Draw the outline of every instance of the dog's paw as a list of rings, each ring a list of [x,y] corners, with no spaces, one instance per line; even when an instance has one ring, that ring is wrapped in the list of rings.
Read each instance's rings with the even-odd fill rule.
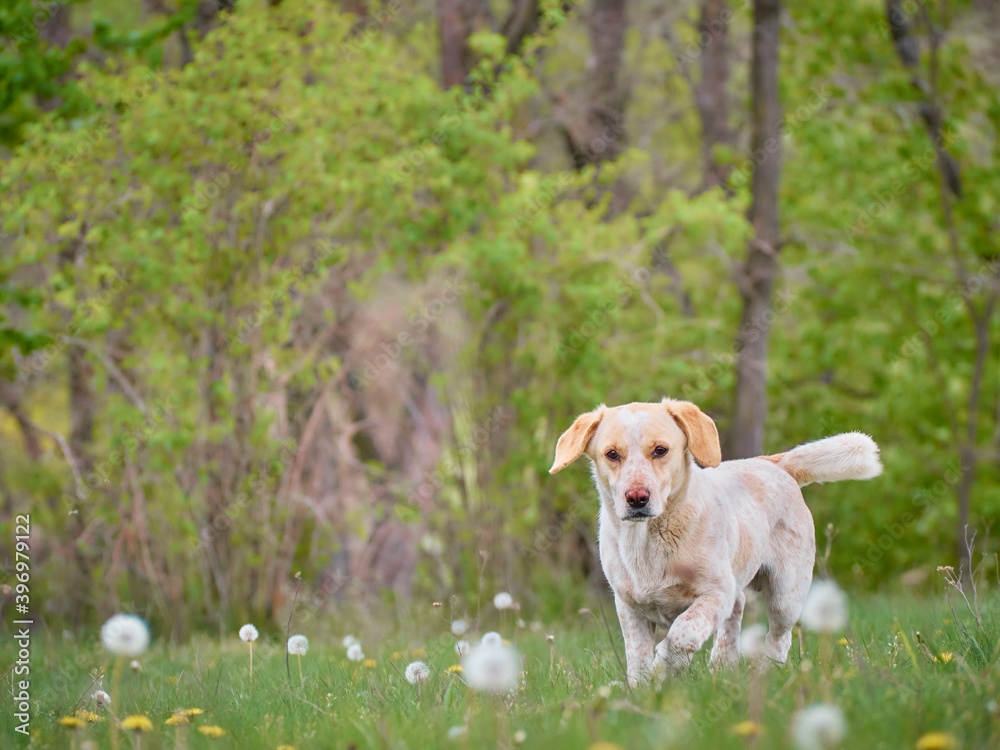
[[[661,680],[668,674],[679,674],[687,669],[693,659],[693,651],[681,648],[668,637],[657,644],[654,654],[654,671]]]

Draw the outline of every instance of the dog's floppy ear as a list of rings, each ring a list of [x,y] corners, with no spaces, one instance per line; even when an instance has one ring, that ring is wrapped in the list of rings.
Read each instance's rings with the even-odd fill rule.
[[[696,461],[704,467],[717,467],[722,461],[720,441],[716,426],[713,420],[703,412],[692,402],[669,399],[664,399],[663,403],[668,411],[678,424],[687,437],[689,450]]]
[[[556,473],[569,465],[584,453],[603,416],[605,408],[603,404],[593,411],[580,415],[566,431],[562,434],[557,443],[554,462],[549,471],[550,475]]]

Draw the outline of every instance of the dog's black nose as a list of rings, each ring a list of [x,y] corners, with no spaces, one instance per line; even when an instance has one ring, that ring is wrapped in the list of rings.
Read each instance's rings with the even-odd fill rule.
[[[650,496],[649,490],[645,489],[631,489],[624,495],[629,506],[633,508],[642,508],[648,504]]]

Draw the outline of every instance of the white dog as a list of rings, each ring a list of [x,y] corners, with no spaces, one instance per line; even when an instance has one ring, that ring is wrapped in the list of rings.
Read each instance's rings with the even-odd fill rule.
[[[691,402],[664,399],[662,403],[636,403],[610,408],[603,405],[579,417],[558,441],[551,473],[559,472],[584,453],[590,458],[600,499],[599,540],[601,565],[613,589],[627,656],[628,681],[634,685],[644,674],[683,670],[713,632],[716,636],[709,663],[714,666],[736,663],[746,586],[762,591],[770,620],[764,655],[778,663],[786,661],[794,628],[811,582],[815,555],[814,521],[799,488],[809,483],[876,477],[882,471],[878,447],[869,436],[851,432],[806,444],[782,454],[722,463],[718,433],[713,420]],[[666,638],[656,644],[656,626],[667,628]]]

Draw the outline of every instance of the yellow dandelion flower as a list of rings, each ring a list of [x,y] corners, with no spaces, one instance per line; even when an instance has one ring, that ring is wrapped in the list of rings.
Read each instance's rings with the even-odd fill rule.
[[[377,663],[375,659],[368,658],[363,661],[363,666],[370,669],[374,669],[376,667]]]
[[[177,677],[172,675],[168,675],[167,678],[168,683],[173,684],[175,684],[177,680]]]
[[[198,731],[203,734],[210,737],[217,738],[227,734],[220,726],[211,725],[198,727]]]
[[[462,664],[455,664],[448,667],[447,670],[448,673],[458,674],[464,672]]]
[[[390,658],[393,660],[398,660],[403,658],[403,653],[399,651],[396,651],[392,653]]]
[[[165,724],[173,726],[176,725],[181,725],[189,723],[187,717],[181,713],[179,713],[172,716],[165,720]]]
[[[59,719],[61,725],[71,729],[76,729],[85,726],[85,721],[75,716],[66,716]]]
[[[80,718],[80,719],[89,723],[95,723],[104,719],[97,714],[89,711],[81,710],[76,712],[76,717]]]
[[[185,710],[181,712],[185,717],[189,718],[195,716],[204,714],[203,710],[197,707],[193,707]]]
[[[849,640],[845,637],[841,637],[838,642],[840,646],[845,646],[849,645]]]
[[[615,743],[604,741],[592,744],[588,748],[588,750],[625,750],[621,746]]]
[[[951,662],[954,658],[953,653],[949,652],[946,652],[939,654],[940,661],[946,664]]]
[[[151,731],[153,728],[153,723],[149,718],[143,715],[130,715],[120,722],[122,729],[136,731],[136,732]]]
[[[955,750],[958,745],[956,738],[951,733],[934,731],[927,733],[918,740],[916,744],[916,750]]]
[[[731,727],[731,732],[742,738],[749,738],[758,736],[763,733],[763,727],[751,720],[746,720],[737,723]]]
[[[294,746],[288,745],[279,745],[276,750],[295,750]]]
[[[411,650],[411,655],[414,657],[421,657],[426,656],[425,649],[421,648],[416,648]]]
[[[941,621],[944,625],[948,625],[952,624],[952,620],[949,618],[945,618]],[[931,733],[934,734],[936,733]]]

